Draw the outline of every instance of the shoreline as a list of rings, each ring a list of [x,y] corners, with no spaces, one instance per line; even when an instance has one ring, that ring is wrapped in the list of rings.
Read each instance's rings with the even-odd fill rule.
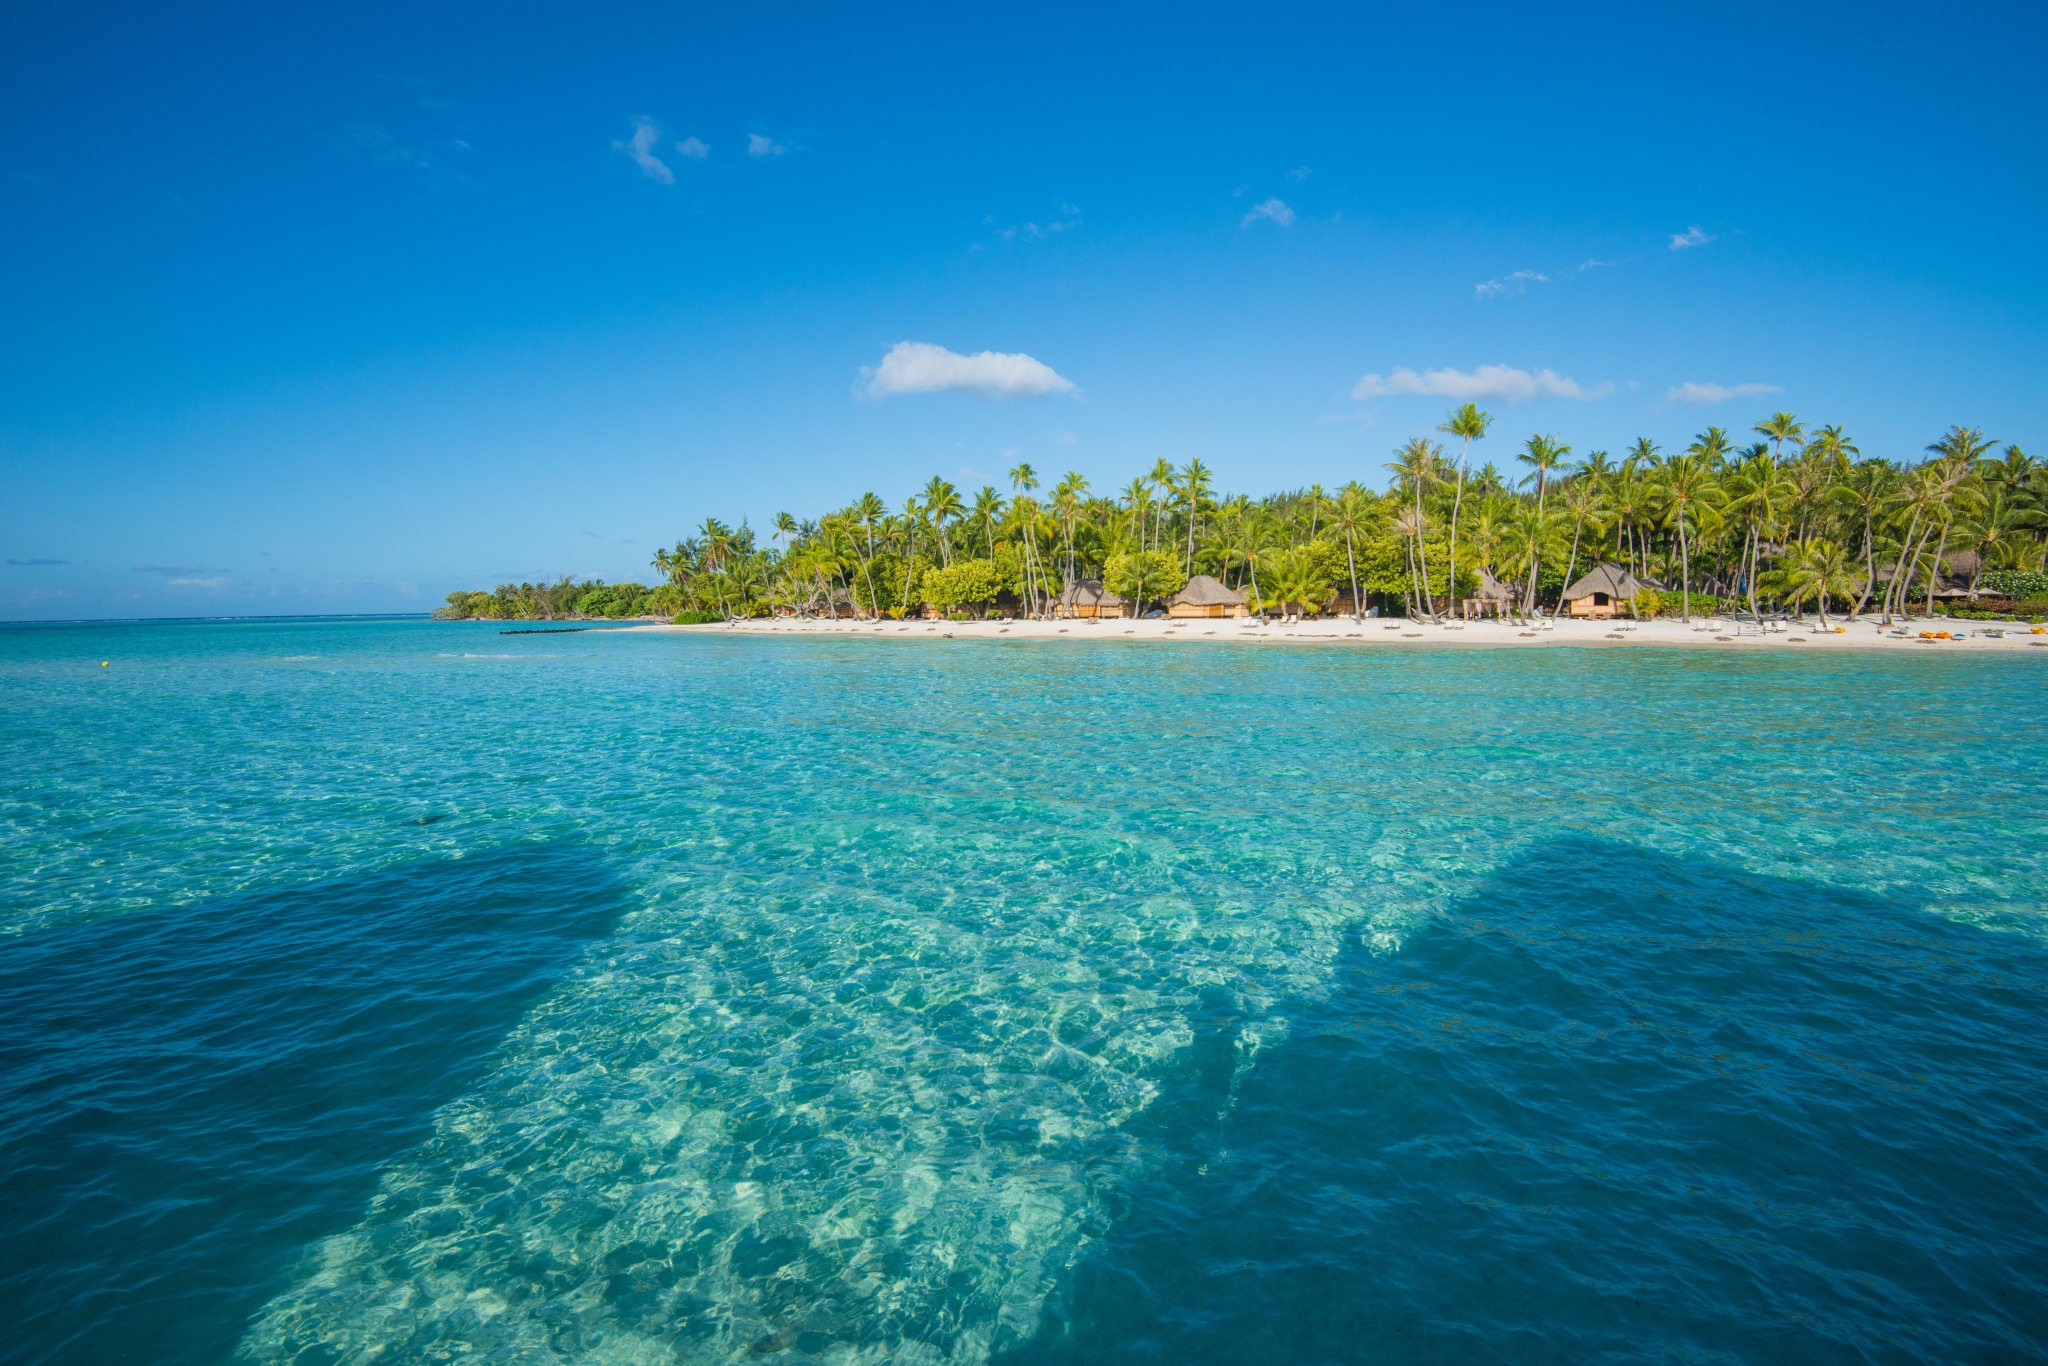
[[[702,625],[659,624],[611,628],[638,631],[742,634],[767,636],[872,637],[907,640],[959,639],[1206,643],[1234,642],[1371,646],[1549,647],[1567,645],[1598,648],[1652,645],[1731,650],[1903,650],[1919,652],[2021,652],[2048,644],[2048,629],[1987,623],[1933,624],[1915,621],[1898,637],[1866,618],[1825,631],[1815,622],[1803,627],[1789,622],[1760,634],[1754,625],[1717,618],[1710,622],[1547,619],[1532,626],[1493,620],[1436,624],[1402,618],[1337,619],[1263,625],[1251,618],[1126,619],[1033,621],[911,622],[775,618]],[[1951,639],[1926,639],[1921,632],[1949,631]],[[1984,632],[2003,629],[2002,639]]]

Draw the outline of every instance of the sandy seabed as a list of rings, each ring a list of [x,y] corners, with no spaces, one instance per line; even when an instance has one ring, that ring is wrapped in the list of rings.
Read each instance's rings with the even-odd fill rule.
[[[1265,624],[1253,619],[994,620],[970,622],[816,620],[785,618],[692,626],[658,625],[624,628],[632,630],[803,636],[863,636],[887,639],[989,639],[993,640],[1235,642],[1404,647],[1438,645],[1505,647],[1573,645],[1593,647],[1678,646],[1734,650],[1882,649],[1927,652],[2023,651],[2048,644],[2048,630],[1983,623],[1914,622],[1884,627],[1868,617],[1823,628],[1817,623],[1769,623],[1768,631],[1728,618],[1632,621],[1545,620],[1532,625],[1492,620],[1435,624],[1399,618],[1337,619]],[[1938,631],[1948,631],[1950,639],[1929,638]]]

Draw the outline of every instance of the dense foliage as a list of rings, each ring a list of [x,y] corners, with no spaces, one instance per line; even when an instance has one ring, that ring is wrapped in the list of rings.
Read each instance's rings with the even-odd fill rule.
[[[2048,595],[2044,558],[2048,472],[2013,445],[1998,453],[1978,429],[1952,428],[1913,462],[1866,457],[1839,426],[1809,429],[1789,412],[1759,423],[1746,446],[1717,426],[1670,454],[1643,439],[1617,459],[1600,450],[1578,458],[1557,436],[1531,435],[1514,455],[1521,477],[1473,460],[1494,419],[1466,403],[1440,427],[1457,445],[1416,437],[1393,453],[1391,487],[1378,493],[1354,481],[1330,492],[1320,486],[1258,498],[1218,494],[1199,459],[1178,469],[1163,461],[1109,497],[1072,472],[1045,491],[1028,463],[1010,470],[1010,494],[986,486],[970,499],[938,477],[894,512],[873,492],[809,521],[778,514],[770,547],[714,518],[653,561],[667,582],[632,599],[633,585],[504,586],[495,594],[451,594],[449,615],[608,615],[629,600],[645,611],[722,618],[782,611],[819,615],[1049,613],[1068,584],[1095,579],[1142,611],[1204,573],[1243,591],[1254,610],[1323,611],[1375,606],[1411,614],[1441,614],[1482,589],[1517,614],[1554,604],[1568,583],[1602,560],[1624,567],[1648,587],[1633,609],[1689,615],[1708,610],[1932,611],[1938,591],[1975,588],[2010,596]]]
[[[452,592],[438,615],[445,619],[542,619],[671,617],[683,599],[673,585],[647,586],[635,583],[607,584],[598,579],[579,583],[565,578],[553,584],[504,584],[492,592]]]

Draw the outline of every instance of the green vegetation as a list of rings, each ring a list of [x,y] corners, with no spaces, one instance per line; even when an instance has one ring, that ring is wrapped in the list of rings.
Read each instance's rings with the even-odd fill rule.
[[[545,620],[591,618],[613,619],[672,616],[682,600],[671,584],[651,588],[637,583],[607,584],[600,580],[576,582],[566,577],[552,584],[503,584],[493,592],[457,592],[447,595],[446,606],[435,615],[443,619],[500,619]]]
[[[1330,493],[1319,486],[1257,498],[1219,494],[1199,459],[1177,469],[1163,461],[1109,497],[1071,471],[1047,492],[1028,463],[1010,471],[1010,494],[986,486],[970,499],[938,477],[894,512],[873,492],[809,521],[778,514],[771,546],[714,518],[652,561],[666,582],[656,586],[557,583],[451,595],[445,616],[514,617],[677,615],[677,620],[718,620],[783,612],[817,616],[1050,614],[1067,585],[1095,578],[1142,613],[1202,573],[1243,591],[1254,610],[1323,612],[1367,605],[1407,615],[1443,615],[1486,583],[1519,616],[1556,604],[1565,585],[1604,559],[1624,567],[1647,586],[1632,607],[1641,613],[1808,611],[1934,612],[1939,592],[1977,589],[1995,599],[2048,599],[2048,471],[2013,445],[1998,453],[1978,429],[1952,428],[1912,462],[1866,457],[1839,427],[1808,428],[1787,412],[1757,425],[1747,446],[1715,426],[1673,454],[1641,439],[1618,460],[1599,450],[1578,459],[1559,437],[1533,433],[1514,455],[1521,477],[1471,462],[1495,420],[1466,403],[1438,429],[1459,442],[1453,459],[1438,442],[1417,436],[1392,453],[1392,486],[1382,494],[1353,481]]]

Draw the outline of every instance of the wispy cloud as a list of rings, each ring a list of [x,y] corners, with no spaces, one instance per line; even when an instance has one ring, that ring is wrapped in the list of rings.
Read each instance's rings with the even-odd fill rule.
[[[785,155],[787,148],[762,134],[749,134],[747,151],[751,157],[760,158]]]
[[[965,356],[934,344],[903,341],[890,348],[877,367],[861,369],[867,394],[878,399],[893,395],[965,390],[990,398],[1032,397],[1078,393],[1075,384],[1028,354],[985,351]]]
[[[675,149],[678,154],[693,160],[704,160],[708,155],[710,150],[708,145],[695,136],[691,136],[675,144]]]
[[[1075,444],[1078,439],[1075,433],[1062,429],[1056,429],[1054,435],[1055,444],[1068,445]]]
[[[414,174],[430,182],[445,186],[465,183],[458,163],[473,150],[467,141],[459,139],[439,139],[403,140],[384,127],[375,124],[359,123],[344,126],[338,135],[328,140],[339,149],[367,156],[378,168],[389,172]],[[174,194],[166,202],[180,202]]]
[[[1576,271],[1581,273],[1591,270],[1602,268],[1613,268],[1619,266],[1622,262],[1594,259],[1588,259],[1576,267]]]
[[[1059,215],[1042,225],[1034,221],[994,229],[994,235],[1001,241],[1023,240],[1032,241],[1081,227],[1081,211],[1077,206],[1063,201],[1059,206]],[[984,222],[993,226],[995,221],[992,215],[985,217]]]
[[[144,564],[132,566],[133,572],[162,574],[167,585],[218,588],[226,586],[232,581],[227,572],[210,570],[205,567]]]
[[[635,120],[635,131],[629,142],[614,141],[612,145],[615,151],[624,152],[636,163],[647,177],[663,184],[674,184],[674,172],[652,151],[660,138],[660,128],[653,122],[644,116]]]
[[[1714,235],[1705,232],[1698,225],[1691,225],[1686,232],[1671,235],[1669,242],[1670,249],[1676,251],[1703,245],[1716,240]]]
[[[1534,270],[1521,270],[1504,277],[1499,277],[1475,285],[1475,296],[1482,299],[1510,293],[1520,294],[1525,292],[1529,283],[1550,283],[1548,276]]]
[[[1295,213],[1286,203],[1277,198],[1270,198],[1253,207],[1244,217],[1240,227],[1248,227],[1258,219],[1268,219],[1283,227],[1293,226],[1295,219]]]
[[[36,557],[38,558],[20,559],[11,558],[6,561],[9,566],[32,567],[61,566],[68,565],[69,561],[58,559]]]
[[[1747,383],[1729,386],[1711,383],[1687,382],[1666,390],[1663,399],[1664,403],[1717,404],[1735,398],[1747,397],[1783,392],[1780,386],[1758,383]]]
[[[1292,182],[1299,184],[1309,178],[1312,173],[1312,168],[1303,164],[1287,173],[1287,178]]]
[[[1399,366],[1388,375],[1366,374],[1353,389],[1354,398],[1384,395],[1415,395],[1465,399],[1496,398],[1514,403],[1546,396],[1584,400],[1597,399],[1614,390],[1611,382],[1588,387],[1546,368],[1533,373],[1503,365],[1483,365],[1468,373],[1454,368],[1432,369],[1421,373]]]

